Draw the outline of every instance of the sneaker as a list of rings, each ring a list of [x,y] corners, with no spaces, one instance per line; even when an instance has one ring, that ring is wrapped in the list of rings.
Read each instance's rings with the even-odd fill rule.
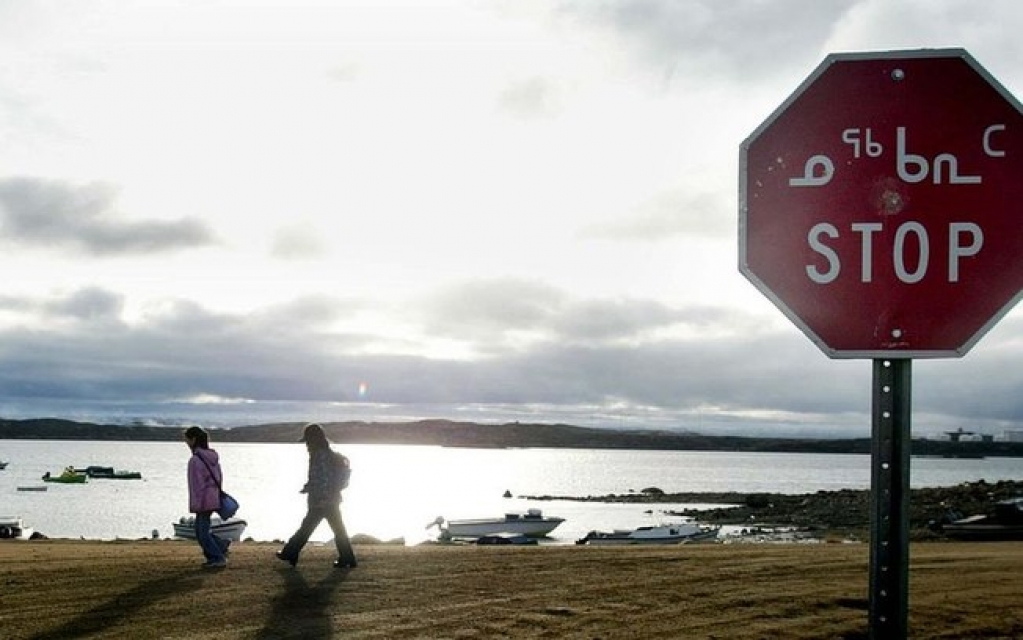
[[[223,560],[212,561],[208,561],[202,564],[203,569],[210,569],[227,568],[227,561],[222,559]]]
[[[282,550],[275,553],[275,557],[282,561],[287,562],[293,567],[295,567],[297,563],[297,558],[291,557],[284,554]]]
[[[349,561],[343,561],[339,559],[334,561],[333,566],[336,568],[357,568],[357,561],[353,560]]]

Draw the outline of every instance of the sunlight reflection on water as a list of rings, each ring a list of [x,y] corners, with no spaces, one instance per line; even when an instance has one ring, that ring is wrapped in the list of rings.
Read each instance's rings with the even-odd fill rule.
[[[481,449],[383,445],[335,445],[352,459],[353,475],[342,509],[351,535],[362,533],[386,540],[402,537],[411,543],[428,537],[427,525],[440,515],[450,519],[493,516],[534,507],[568,520],[552,533],[552,541],[568,543],[592,530],[631,527],[663,520],[660,510],[679,509],[689,505],[658,505],[652,514],[646,505],[531,500],[502,497],[506,490],[517,496],[579,496],[627,493],[654,486],[668,492],[733,491],[795,493],[869,487],[870,458],[866,455],[834,455],[659,451],[533,449]],[[10,460],[10,466],[0,473],[0,514],[23,515],[27,524],[52,537],[103,539],[149,537],[154,528],[162,538],[173,535],[171,524],[188,511],[185,472],[189,452],[184,443],[30,441],[0,440],[0,460]],[[307,454],[302,444],[247,444],[214,442],[226,473],[225,487],[243,503],[240,515],[250,523],[244,535],[259,540],[285,539],[295,530],[305,512],[305,497],[298,492],[306,481]],[[947,486],[970,480],[1018,479],[1018,459],[955,460],[914,458],[911,466],[913,486]],[[142,472],[143,480],[93,480],[82,486],[48,484],[46,492],[20,492],[17,486],[42,486],[41,475],[71,465],[81,467],[94,464]],[[330,540],[330,529],[324,524],[313,535],[314,542]]]

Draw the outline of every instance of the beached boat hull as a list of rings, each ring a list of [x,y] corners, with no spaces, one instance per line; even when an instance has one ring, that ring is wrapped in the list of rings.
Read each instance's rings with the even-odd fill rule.
[[[943,532],[947,537],[964,541],[1014,541],[1023,540],[1023,525],[1005,525],[994,523],[954,523],[943,526]]]
[[[218,518],[214,517],[211,521],[211,530],[214,535],[223,539],[235,541],[239,541],[248,523],[244,520],[235,518],[226,521],[222,521]],[[190,539],[195,539],[194,517],[182,517],[179,521],[173,524],[174,532],[176,537]]]
[[[713,540],[717,538],[720,527],[692,524],[639,527],[634,530],[618,530],[610,532],[591,531],[584,538],[577,540],[577,544],[602,545],[637,545],[641,544],[652,545],[679,544]]]
[[[8,540],[9,539],[18,539],[25,540],[30,539],[34,531],[32,528],[24,526],[22,519],[20,517],[6,516],[0,517],[0,539]]]
[[[1000,541],[1023,540],[1023,498],[1014,498],[995,503],[993,516],[977,515],[959,519],[942,525],[941,530],[948,537],[959,540],[970,541]]]
[[[537,509],[531,509],[524,514],[510,513],[500,518],[465,519],[448,521],[438,517],[437,523],[441,528],[442,536],[452,538],[479,538],[484,536],[500,534],[515,534],[535,538],[547,536],[563,522],[564,518],[552,516],[543,516],[541,511]]]
[[[484,546],[489,545],[537,545],[538,541],[535,537],[531,537],[520,534],[503,533],[497,534],[488,534],[480,537],[475,540],[475,544]]]

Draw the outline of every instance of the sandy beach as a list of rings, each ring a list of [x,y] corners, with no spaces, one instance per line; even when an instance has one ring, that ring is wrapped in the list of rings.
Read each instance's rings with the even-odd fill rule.
[[[0,624],[3,638],[47,640],[74,638],[381,638],[867,638],[868,544],[711,544],[621,548],[566,546],[513,547],[356,545],[361,565],[355,569],[333,569],[331,547],[310,546],[296,569],[273,558],[277,544],[245,542],[234,545],[228,569],[202,569],[196,544],[185,541],[37,541],[4,541],[0,546],[2,569]],[[911,548],[910,627],[913,638],[1023,638],[1023,542],[1002,543],[915,543]]]

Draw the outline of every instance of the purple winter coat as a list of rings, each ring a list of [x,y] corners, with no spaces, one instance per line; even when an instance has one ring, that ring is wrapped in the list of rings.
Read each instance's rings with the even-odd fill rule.
[[[213,511],[220,507],[220,491],[217,483],[222,481],[222,473],[219,463],[219,455],[215,450],[209,449],[196,448],[189,460],[187,471],[189,495],[189,510],[193,513]]]

